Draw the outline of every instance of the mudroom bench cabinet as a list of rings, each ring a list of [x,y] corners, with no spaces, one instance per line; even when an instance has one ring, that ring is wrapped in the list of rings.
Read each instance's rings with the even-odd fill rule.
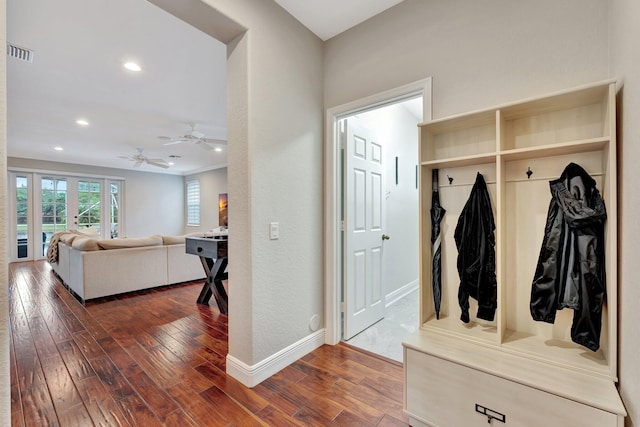
[[[607,81],[528,100],[424,123],[419,127],[420,141],[420,329],[404,344],[405,388],[405,410],[412,426],[434,426],[445,427],[493,425],[518,426],[623,426],[626,413],[617,390],[617,246],[616,81]],[[542,244],[551,195],[548,181],[558,179],[569,163],[577,163],[593,178],[606,206],[605,239],[606,300],[602,310],[602,324],[598,350],[593,351],[572,341],[571,332],[574,310],[559,310],[553,323],[534,322],[530,313],[531,288]],[[458,297],[459,280],[454,232],[478,172],[484,177],[490,197],[495,226],[495,270],[497,286],[497,307],[493,321],[477,318],[478,302],[470,297],[470,322],[462,323]],[[432,278],[431,214],[434,170],[441,207],[447,210],[440,223],[441,257],[440,310],[436,316]]]

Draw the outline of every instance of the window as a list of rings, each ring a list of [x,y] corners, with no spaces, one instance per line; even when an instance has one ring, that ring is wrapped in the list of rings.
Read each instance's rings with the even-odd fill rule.
[[[187,212],[187,226],[195,226],[200,225],[200,185],[199,181],[195,180],[193,181],[188,181],[187,184],[186,196]]]

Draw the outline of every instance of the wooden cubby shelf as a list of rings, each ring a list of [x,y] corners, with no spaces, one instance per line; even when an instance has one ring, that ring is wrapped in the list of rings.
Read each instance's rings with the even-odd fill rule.
[[[447,393],[462,394],[470,399],[487,400],[485,385],[458,384],[458,380],[476,375],[488,384],[495,384],[490,393],[500,396],[493,411],[509,410],[512,422],[530,426],[563,425],[621,426],[626,414],[615,388],[617,377],[617,258],[616,81],[607,81],[542,97],[420,124],[420,240],[421,244],[420,329],[405,345],[405,406],[413,426],[434,425],[486,425],[487,418],[458,407],[446,399]],[[594,178],[606,204],[605,257],[607,301],[603,309],[600,349],[594,352],[573,342],[570,334],[574,310],[559,310],[553,324],[533,321],[529,308],[532,282],[543,238],[551,194],[548,181],[558,178],[570,162],[578,163]],[[483,174],[490,195],[495,223],[497,296],[497,310],[493,322],[476,319],[477,301],[469,299],[471,320],[467,325],[461,321],[458,300],[457,250],[453,236],[459,217],[468,198],[477,173]],[[447,210],[441,224],[442,278],[442,297],[440,318],[436,319],[431,286],[431,218],[432,172],[437,168],[440,203]],[[548,398],[557,412],[544,419],[528,419]],[[562,376],[572,386],[556,393],[549,375]],[[509,368],[504,373],[485,362],[493,358]],[[428,389],[431,382],[440,382],[432,387],[442,392],[442,397]],[[441,382],[443,375],[451,380],[445,386]],[[437,372],[431,365],[441,364]]]

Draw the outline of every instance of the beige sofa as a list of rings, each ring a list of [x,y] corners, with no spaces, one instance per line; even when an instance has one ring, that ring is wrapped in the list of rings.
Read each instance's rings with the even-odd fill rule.
[[[185,236],[163,236],[157,235],[141,238],[107,239],[101,240],[70,232],[61,234],[57,243],[58,251],[57,262],[49,260],[55,272],[70,289],[83,301],[113,295],[161,286],[204,279],[205,275],[199,257],[185,253]]]

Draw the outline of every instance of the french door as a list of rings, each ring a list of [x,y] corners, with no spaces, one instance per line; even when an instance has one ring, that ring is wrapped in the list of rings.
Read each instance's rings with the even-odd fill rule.
[[[17,261],[41,259],[46,257],[48,247],[52,237],[58,231],[82,229],[92,227],[100,238],[117,238],[121,231],[122,224],[120,210],[123,181],[100,178],[64,176],[52,174],[11,172],[10,177],[12,212],[10,236],[15,245],[10,245],[10,258]]]

